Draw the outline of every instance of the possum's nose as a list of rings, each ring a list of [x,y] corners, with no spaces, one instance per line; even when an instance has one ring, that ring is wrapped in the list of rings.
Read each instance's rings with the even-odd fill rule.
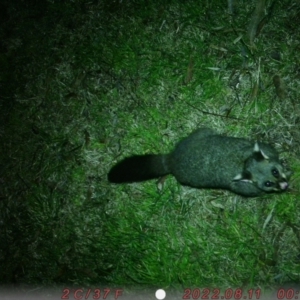
[[[286,190],[288,188],[289,184],[286,182],[280,182],[279,184],[281,189],[284,190]]]

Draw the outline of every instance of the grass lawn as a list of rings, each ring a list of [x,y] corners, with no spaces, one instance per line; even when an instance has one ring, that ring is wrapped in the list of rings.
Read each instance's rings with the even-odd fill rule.
[[[300,64],[299,28],[300,2],[290,0],[222,1],[141,0],[63,1],[3,0],[0,6],[0,137],[0,284],[20,290],[62,286],[102,287],[121,288],[126,292],[154,291],[160,288],[180,293],[180,300],[191,289],[190,299],[197,299],[197,288],[233,289],[277,291],[278,286],[298,285],[300,281],[299,185],[300,167],[300,107],[299,98]],[[118,161],[133,154],[166,153],[172,150],[178,141],[199,127],[210,127],[222,134],[262,141],[272,144],[293,173],[288,193],[248,199],[223,190],[201,190],[182,186],[171,176],[159,181],[153,180],[141,183],[117,185],[107,182],[107,172]]]

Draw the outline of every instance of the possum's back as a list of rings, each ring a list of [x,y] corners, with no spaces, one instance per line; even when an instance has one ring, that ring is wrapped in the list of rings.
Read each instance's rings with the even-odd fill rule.
[[[179,143],[170,157],[170,168],[172,173],[180,183],[194,187],[213,188],[229,188],[232,181],[235,176],[243,171],[244,160],[251,154],[253,147],[252,143],[245,139],[230,137],[226,137],[218,135],[204,135],[200,133],[192,135]]]

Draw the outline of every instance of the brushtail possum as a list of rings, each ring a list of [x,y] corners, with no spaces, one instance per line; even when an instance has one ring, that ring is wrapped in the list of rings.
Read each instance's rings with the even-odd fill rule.
[[[246,197],[251,197],[260,196],[268,193],[281,192],[286,191],[288,187],[288,180],[290,176],[290,172],[286,172],[279,159],[278,154],[274,148],[269,144],[258,142],[253,142],[243,138],[228,137],[217,134],[212,129],[202,128],[194,132],[177,144],[174,150],[169,154],[164,154],[156,155],[152,154],[142,155],[135,155],[124,159],[111,168],[108,174],[108,180],[113,183],[123,183],[138,182],[156,178],[164,175],[171,174],[176,178],[179,183],[192,187],[199,188],[225,189]]]

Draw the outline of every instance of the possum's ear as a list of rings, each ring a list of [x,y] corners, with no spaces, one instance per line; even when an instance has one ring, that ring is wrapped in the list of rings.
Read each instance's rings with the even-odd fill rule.
[[[269,158],[260,148],[257,142],[255,142],[253,150],[253,156],[255,160],[260,161],[266,159],[268,160]]]
[[[239,181],[251,183],[253,182],[252,179],[251,173],[248,171],[243,171],[243,172],[237,175],[233,178],[233,181]]]

